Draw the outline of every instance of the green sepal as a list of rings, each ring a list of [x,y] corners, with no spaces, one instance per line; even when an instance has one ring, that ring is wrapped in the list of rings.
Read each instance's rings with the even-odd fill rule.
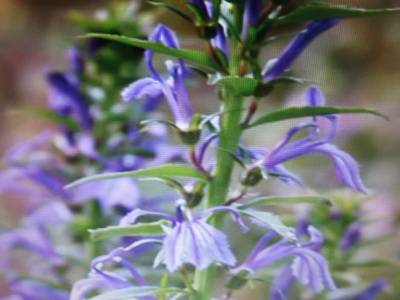
[[[259,183],[263,178],[263,173],[260,167],[257,167],[250,170],[246,173],[245,178],[241,181],[241,185],[247,187],[253,187]]]
[[[199,51],[190,49],[180,49],[168,47],[161,43],[155,42],[134,38],[129,37],[121,35],[108,34],[96,33],[92,33],[80,37],[83,38],[101,38],[118,42],[145,49],[151,50],[160,53],[183,59],[214,71],[220,72],[222,71],[219,65],[215,62],[211,56],[204,52]]]
[[[178,127],[178,131],[182,141],[185,145],[188,145],[192,146],[196,144],[199,140],[201,136],[201,126],[203,117],[199,114],[195,114],[191,120],[189,127],[187,130],[180,130]]]
[[[94,229],[90,229],[89,231],[92,241],[100,241],[108,239],[117,237],[130,236],[160,236],[165,234],[162,227],[170,224],[171,223],[165,220],[160,220],[160,221],[149,223],[138,223],[133,225],[125,226],[109,226],[104,228]]]
[[[356,114],[360,113],[376,115],[381,117],[387,120],[387,117],[378,112],[374,110],[365,109],[361,108],[343,108],[324,106],[304,106],[302,107],[292,107],[280,109],[261,117],[252,123],[246,126],[245,129],[273,122],[281,121],[291,119],[304,117],[319,116],[335,114]]]
[[[188,192],[185,193],[185,199],[187,203],[187,207],[192,208],[193,208],[199,205],[204,196],[204,189],[206,185],[207,184],[203,181],[197,181],[192,191]]]
[[[273,24],[274,26],[279,25],[305,22],[314,20],[318,20],[338,18],[342,19],[351,18],[358,18],[391,14],[400,12],[400,8],[384,9],[366,9],[344,5],[332,5],[324,3],[316,2],[312,2],[304,6],[300,7],[285,15],[276,19]]]
[[[111,291],[95,297],[90,298],[90,300],[116,300],[116,299],[120,300],[127,299],[131,300],[138,299],[137,297],[141,297],[155,295],[176,294],[181,293],[185,294],[189,293],[185,290],[180,288],[170,287],[166,289],[165,288],[161,288],[157,286],[137,286],[131,287]]]
[[[188,166],[175,164],[165,164],[160,166],[144,169],[135,170],[135,171],[120,172],[100,174],[91,176],[88,176],[75,181],[67,185],[65,188],[71,188],[92,181],[107,179],[111,179],[125,177],[173,177],[194,178],[207,181],[207,179],[204,174],[201,173]]]
[[[248,280],[246,277],[248,273],[245,269],[238,274],[233,275],[229,276],[229,277],[225,286],[228,290],[238,290],[244,286],[248,281]]]

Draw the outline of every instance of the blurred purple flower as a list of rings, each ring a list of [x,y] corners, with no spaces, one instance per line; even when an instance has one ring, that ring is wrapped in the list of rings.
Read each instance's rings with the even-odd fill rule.
[[[69,48],[67,53],[69,64],[69,68],[70,66],[71,70],[79,74],[84,73],[85,67],[85,65],[82,53],[78,47],[74,46]]]
[[[381,293],[384,288],[389,284],[389,281],[385,278],[378,278],[372,282],[370,286],[360,293],[353,299],[356,300],[372,300]]]
[[[361,225],[359,222],[355,222],[351,224],[348,227],[340,240],[340,248],[345,251],[350,249],[353,246],[358,243],[361,239]]]
[[[337,289],[329,272],[328,265],[324,257],[313,249],[319,248],[323,241],[323,235],[315,228],[309,225],[309,233],[311,237],[311,241],[302,245],[295,245],[291,244],[286,240],[282,240],[265,248],[268,243],[276,234],[273,230],[260,239],[247,258],[240,266],[232,270],[235,275],[242,271],[255,272],[277,261],[292,256],[296,256],[291,266],[292,275],[302,284],[308,287],[319,294],[324,288],[331,290]],[[285,290],[286,286],[281,289]],[[286,280],[283,284],[287,284]]]
[[[32,300],[41,300],[45,299],[60,300],[66,300],[70,299],[69,296],[69,291],[64,290],[56,288],[34,280],[18,280],[11,284],[11,289],[12,296],[5,298],[12,300],[19,300],[19,299],[23,300],[27,299]]]
[[[187,262],[202,270],[206,268],[215,261],[230,266],[235,265],[236,259],[230,249],[225,234],[205,222],[204,217],[217,211],[227,211],[231,213],[237,222],[243,229],[247,229],[240,218],[239,213],[233,207],[214,207],[206,210],[194,216],[185,208],[184,200],[179,200],[177,206],[175,216],[168,214],[137,209],[126,215],[120,222],[122,226],[135,223],[138,218],[142,216],[157,216],[172,221],[172,228],[165,228],[166,235],[164,239],[162,248],[155,260],[155,266],[161,262],[165,262],[168,271],[173,272],[177,270]],[[189,220],[184,220],[184,212]]]
[[[274,63],[263,75],[264,81],[270,81],[281,76],[290,66],[293,62],[313,40],[325,31],[329,29],[338,23],[341,19],[330,19],[326,20],[319,20],[310,22],[290,43],[283,51],[279,57]]]
[[[169,60],[165,62],[169,75],[168,79],[164,79],[155,69],[152,62],[153,58],[153,51],[146,49],[145,56],[146,63],[152,77],[144,78],[136,81],[124,89],[121,93],[122,97],[126,102],[134,99],[146,97],[154,99],[158,99],[164,95],[175,118],[175,124],[179,129],[184,131],[188,129],[193,116],[193,112],[184,83],[184,78],[188,71],[185,67],[183,60],[179,59],[177,64]],[[179,48],[179,44],[176,36],[173,31],[162,25],[158,25],[150,36],[149,40],[155,42],[160,42],[171,48]]]
[[[41,256],[53,265],[59,266],[64,264],[65,260],[55,249],[46,233],[42,230],[32,227],[27,228],[21,228],[10,230],[0,235],[0,264],[3,270],[8,270],[12,269],[9,253],[16,247],[22,247]]]
[[[73,113],[78,120],[83,130],[90,130],[93,125],[93,120],[89,113],[89,109],[84,98],[79,89],[79,82],[76,76],[73,74],[57,72],[49,72],[46,77],[51,87],[49,101],[51,107],[57,112],[65,116],[69,116]]]
[[[119,205],[129,209],[133,209],[139,205],[141,194],[136,182],[132,178],[125,177],[121,178],[92,181],[81,185],[73,189],[74,198],[73,202],[78,203],[92,199],[97,199],[104,210]]]
[[[319,152],[327,155],[332,159],[338,179],[350,188],[366,194],[368,192],[361,179],[357,162],[348,154],[329,143],[335,137],[336,125],[336,117],[332,115],[323,116],[331,121],[331,129],[327,136],[317,140],[319,124],[315,123],[318,117],[314,117],[314,122],[302,123],[291,128],[283,139],[279,142],[262,158],[248,167],[252,168],[259,167],[264,167],[268,169],[275,168],[284,162],[299,156],[315,152]],[[306,101],[308,105],[323,105],[323,97],[321,92],[315,87],[311,87],[308,92]],[[292,137],[299,132],[308,129],[312,131],[305,137],[289,144]]]
[[[77,300],[86,300],[85,295],[91,291],[102,289],[120,289],[134,286],[131,281],[110,271],[103,270],[104,263],[109,262],[117,263],[126,269],[138,285],[143,286],[148,285],[145,280],[128,260],[123,257],[128,251],[147,242],[142,240],[137,242],[126,248],[121,247],[113,250],[106,255],[99,256],[92,260],[91,265],[91,270],[89,273],[87,278],[75,282],[72,289],[70,299]],[[156,296],[146,296],[138,298],[142,300],[156,300]]]

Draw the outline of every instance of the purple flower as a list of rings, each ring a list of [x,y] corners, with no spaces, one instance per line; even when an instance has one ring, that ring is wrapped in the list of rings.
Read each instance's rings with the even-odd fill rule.
[[[266,71],[263,75],[264,81],[270,81],[282,75],[289,67],[293,62],[313,40],[317,37],[322,33],[337,24],[341,20],[337,19],[330,19],[328,20],[319,20],[310,22],[290,43],[283,51],[280,56],[272,66],[271,68]]]
[[[271,300],[287,300],[287,295],[288,295],[293,284],[294,280],[291,268],[289,266],[285,267],[284,267],[282,271],[277,275],[273,281],[270,291]]]
[[[132,178],[124,177],[125,178],[108,179],[89,182],[79,186],[74,189],[74,202],[82,202],[91,199],[97,199],[104,210],[115,206],[120,205],[128,209],[132,209],[138,206],[140,199],[140,191],[136,183]]]
[[[317,152],[328,155],[332,159],[338,179],[351,188],[366,194],[367,190],[362,182],[359,172],[358,164],[352,157],[329,142],[335,136],[336,126],[336,116],[330,115],[324,117],[329,119],[331,124],[331,129],[329,133],[326,137],[318,139],[318,124],[315,122],[317,118],[314,116],[314,122],[302,123],[291,128],[283,139],[279,142],[261,159],[250,166],[250,168],[259,167],[263,167],[270,170],[277,167],[282,163],[291,159],[310,153]],[[323,101],[322,94],[317,88],[313,87],[307,92],[307,103],[311,105],[321,105]],[[290,143],[290,139],[297,133],[309,129],[312,131],[305,137],[299,140]]]
[[[54,265],[60,266],[64,264],[65,262],[64,258],[61,255],[57,253],[48,236],[43,231],[33,227],[28,228],[22,228],[11,230],[0,235],[0,264],[2,267],[2,269],[12,269],[11,263],[9,259],[9,255],[10,251],[16,247],[22,247],[43,257],[49,262]]]
[[[35,188],[26,184],[25,182],[17,183],[20,179],[28,179],[43,187],[54,196],[62,197],[69,200],[70,194],[63,188],[67,183],[63,177],[59,159],[50,153],[42,149],[54,134],[50,131],[44,131],[34,138],[27,141],[21,142],[15,145],[8,150],[5,157],[7,162],[11,167],[0,174],[1,181],[0,188],[0,194],[3,190],[14,190],[29,193],[35,198],[35,194],[28,191]]]
[[[84,60],[81,52],[78,47],[74,46],[69,48],[67,54],[70,68],[77,73],[84,73],[85,67]]]
[[[262,1],[260,0],[247,0],[245,3],[245,11],[243,21],[242,39],[246,39],[248,35],[249,25],[255,27],[258,25],[262,7]]]
[[[381,292],[389,283],[389,281],[385,278],[378,278],[372,282],[370,286],[360,293],[353,299],[356,300],[371,300],[375,299],[376,296],[381,293]]]
[[[242,265],[232,270],[233,274],[238,274],[243,271],[247,271],[252,273],[277,261],[290,256],[296,256],[291,266],[292,275],[302,284],[308,287],[319,294],[325,287],[330,290],[337,289],[328,270],[328,265],[324,257],[313,249],[322,244],[323,240],[322,233],[310,225],[309,232],[311,238],[311,242],[301,245],[294,245],[285,240],[282,240],[265,248],[265,247],[276,234],[273,230],[262,237]]]
[[[355,222],[351,224],[350,224],[348,228],[347,228],[340,241],[340,248],[345,251],[350,249],[353,246],[359,242],[361,238],[361,226],[359,222]]]
[[[144,216],[156,216],[164,218],[172,222],[172,228],[165,228],[166,235],[165,235],[162,248],[155,260],[155,266],[161,262],[165,262],[168,271],[173,272],[177,270],[187,262],[202,270],[206,268],[214,262],[218,262],[230,266],[234,265],[236,261],[235,257],[231,251],[225,234],[207,223],[203,218],[207,215],[222,210],[230,212],[235,218],[237,223],[244,229],[246,229],[245,225],[243,224],[237,211],[231,207],[214,207],[206,210],[194,216],[192,216],[190,211],[185,208],[184,200],[179,200],[178,203],[175,216],[168,214],[141,210],[137,209],[128,214],[120,221],[120,225],[127,225],[136,222],[137,218]],[[187,220],[184,220],[184,213],[186,213]]]
[[[169,75],[168,79],[163,78],[155,69],[152,62],[153,56],[153,51],[146,49],[145,56],[146,63],[152,77],[150,78],[144,78],[136,81],[124,89],[121,93],[122,97],[126,102],[134,99],[146,97],[152,99],[158,99],[163,96],[166,98],[175,119],[175,124],[180,130],[185,131],[189,128],[190,122],[193,116],[193,112],[184,83],[184,77],[188,72],[182,59],[179,59],[177,64],[169,60],[165,62]],[[149,38],[149,41],[160,42],[171,48],[179,48],[179,44],[176,36],[173,31],[162,25],[158,25]]]
[[[49,101],[51,107],[57,112],[63,115],[67,116],[74,114],[78,120],[83,130],[90,130],[94,124],[91,116],[90,116],[88,107],[84,98],[79,90],[79,82],[75,75],[66,73],[56,72],[49,72],[46,77],[51,87]]]
[[[207,4],[210,2],[206,2],[205,4],[205,0],[189,0],[189,3],[196,7],[197,9],[201,15],[204,21],[210,21],[211,17],[210,18],[211,14],[207,6],[211,6]]]
[[[113,290],[134,286],[129,280],[113,272],[103,270],[104,263],[109,262],[114,262],[126,269],[138,285],[143,286],[148,285],[144,278],[140,275],[133,265],[126,259],[124,257],[129,251],[136,247],[148,242],[154,242],[154,240],[144,241],[146,240],[142,240],[132,244],[132,245],[126,248],[119,248],[115,249],[106,255],[99,256],[92,260],[91,265],[91,270],[89,273],[87,278],[75,282],[72,289],[70,299],[79,300],[86,300],[85,295],[91,291],[102,289],[115,289]],[[140,297],[141,300],[155,300],[156,296],[146,296],[144,297]]]
[[[69,296],[69,292],[65,290],[55,288],[40,282],[32,280],[21,280],[13,282],[11,288],[12,296],[8,299],[19,299],[40,300],[44,299],[61,300],[66,300],[70,299]],[[15,297],[22,297],[20,298],[13,298]]]

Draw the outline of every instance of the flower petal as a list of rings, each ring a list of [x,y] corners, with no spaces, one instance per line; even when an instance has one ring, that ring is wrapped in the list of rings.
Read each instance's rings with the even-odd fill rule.
[[[129,101],[142,98],[146,96],[151,99],[157,99],[163,96],[160,82],[152,78],[147,77],[147,78],[140,79],[131,84],[122,90],[121,95],[124,101]]]

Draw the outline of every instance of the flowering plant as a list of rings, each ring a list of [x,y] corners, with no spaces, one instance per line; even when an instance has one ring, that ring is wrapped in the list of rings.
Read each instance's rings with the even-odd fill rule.
[[[249,284],[264,282],[269,289],[269,299],[297,299],[311,295],[318,299],[373,299],[389,282],[382,277],[369,284],[362,280],[350,282],[340,274],[348,268],[361,240],[359,222],[354,212],[359,204],[349,211],[339,206],[344,202],[338,195],[336,201],[320,195],[300,195],[292,197],[270,195],[255,197],[252,192],[262,181],[279,179],[287,184],[303,184],[301,179],[283,165],[288,161],[307,154],[322,153],[331,159],[338,181],[360,194],[368,194],[355,158],[334,145],[339,114],[367,114],[381,116],[378,112],[369,109],[327,106],[321,89],[313,85],[306,90],[302,106],[279,108],[261,115],[257,108],[272,92],[290,84],[310,84],[307,80],[288,75],[293,62],[322,34],[349,18],[395,13],[400,9],[383,9],[369,10],[352,7],[311,2],[286,11],[288,1],[235,0],[213,1],[185,1],[185,7],[159,3],[187,21],[206,45],[206,51],[182,48],[177,33],[161,23],[153,28],[148,39],[142,39],[138,21],[129,21],[119,10],[111,11],[109,21],[90,19],[75,14],[72,19],[87,31],[85,48],[74,47],[69,50],[70,65],[67,71],[50,71],[45,75],[50,87],[48,116],[60,124],[58,132],[46,132],[9,150],[6,158],[9,168],[1,172],[2,186],[0,190],[28,195],[27,213],[20,227],[2,232],[0,249],[3,274],[17,299],[191,299],[195,300],[234,299],[237,291]],[[244,143],[246,132],[261,125],[303,118],[269,149]],[[204,79],[218,94],[220,109],[210,114],[195,111],[187,84],[198,78]],[[293,205],[311,203],[307,218],[287,222],[267,210],[270,204]],[[286,24],[302,27],[278,56],[265,61],[264,49],[282,35],[274,29],[287,30]],[[41,261],[41,267],[24,273],[13,265],[11,250],[18,246],[30,251],[33,258]],[[165,98],[172,115],[172,120],[161,120],[156,111]],[[170,188],[160,193],[140,178],[165,183]],[[252,244],[247,253],[238,254],[240,246],[233,246],[236,238]],[[150,76],[141,78],[135,73],[143,57]],[[86,268],[88,274],[77,281],[70,273],[80,266]],[[167,136],[168,130],[181,140],[181,144],[173,144]],[[164,65],[158,63],[157,53],[169,56]],[[331,234],[331,219],[341,225]],[[52,142],[56,149],[44,149]],[[223,287],[216,291],[216,281]],[[239,230],[233,234],[230,226]]]

